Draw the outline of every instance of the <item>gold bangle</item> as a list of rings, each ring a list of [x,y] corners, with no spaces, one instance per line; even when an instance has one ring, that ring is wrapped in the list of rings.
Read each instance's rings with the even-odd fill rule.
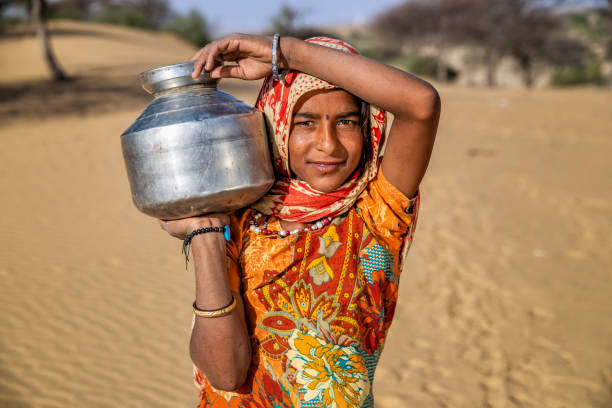
[[[234,295],[232,292],[232,300],[229,305],[219,309],[210,311],[198,309],[194,300],[193,305],[193,311],[195,315],[202,317],[208,318],[212,318],[221,317],[230,314],[235,308],[237,303]]]

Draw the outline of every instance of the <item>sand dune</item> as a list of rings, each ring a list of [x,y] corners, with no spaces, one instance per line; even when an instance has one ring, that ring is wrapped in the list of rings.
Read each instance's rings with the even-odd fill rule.
[[[592,89],[527,91],[441,87],[444,111],[435,154],[423,187],[423,201],[417,234],[402,281],[397,316],[377,374],[375,393],[378,407],[558,407],[612,407],[612,161],[612,93]],[[100,25],[61,22],[54,25],[54,45],[62,66],[76,79],[69,84],[49,84],[35,37],[17,35],[0,39],[0,139],[1,224],[0,241],[0,407],[162,407],[195,406],[198,392],[192,384],[188,345],[193,289],[192,271],[185,272],[179,243],[161,231],[154,220],[139,213],[132,205],[118,137],[146,105],[149,98],[139,87],[136,76],[142,70],[187,59],[195,49],[167,35]],[[225,80],[223,87],[252,104],[258,85]]]

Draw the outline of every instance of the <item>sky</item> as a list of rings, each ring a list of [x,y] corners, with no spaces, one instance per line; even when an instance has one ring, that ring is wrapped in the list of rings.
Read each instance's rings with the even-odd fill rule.
[[[376,15],[392,6],[402,3],[402,0],[329,0],[325,1],[303,0],[286,1],[258,0],[209,1],[205,0],[170,0],[170,4],[175,11],[182,14],[193,8],[201,12],[210,24],[214,35],[218,36],[234,32],[255,33],[263,30],[269,27],[272,16],[277,15],[284,3],[301,12],[302,17],[296,22],[300,25],[326,25],[354,23],[358,24],[367,23]]]

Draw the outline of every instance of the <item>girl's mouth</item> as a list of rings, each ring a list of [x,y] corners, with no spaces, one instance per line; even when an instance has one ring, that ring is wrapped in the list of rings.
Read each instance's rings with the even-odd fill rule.
[[[327,173],[335,170],[341,166],[344,162],[342,161],[314,161],[308,163],[313,166],[316,170],[323,173]]]

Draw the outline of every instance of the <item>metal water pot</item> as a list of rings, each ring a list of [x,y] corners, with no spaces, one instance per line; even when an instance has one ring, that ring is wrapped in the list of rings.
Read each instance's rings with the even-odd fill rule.
[[[227,93],[216,89],[218,80],[211,79],[206,72],[195,81],[192,77],[193,61],[154,69],[140,74],[143,88],[154,95],[154,99],[141,115],[121,136],[122,148],[134,203],[144,213],[160,219],[178,219],[206,213],[224,212],[247,206],[264,195],[274,182],[264,118],[262,113]]]

